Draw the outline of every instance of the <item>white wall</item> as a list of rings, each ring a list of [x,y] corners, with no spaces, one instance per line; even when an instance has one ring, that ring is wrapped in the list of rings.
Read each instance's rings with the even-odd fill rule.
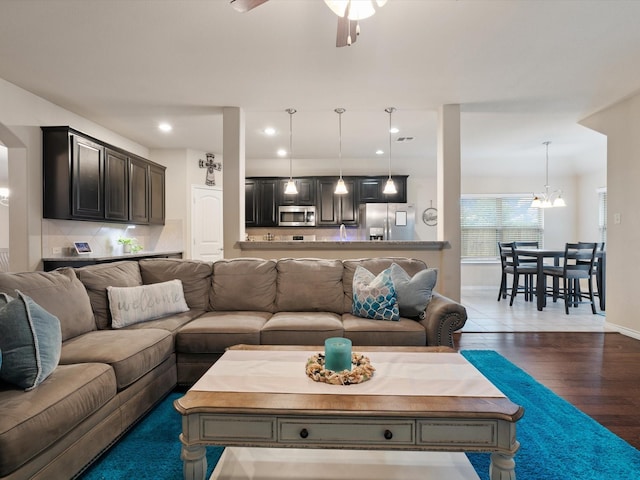
[[[609,186],[607,194],[607,270],[606,274],[607,292],[607,304],[606,317],[607,323],[618,327],[624,333],[640,338],[640,296],[636,291],[636,282],[634,271],[640,263],[640,250],[635,248],[635,242],[640,236],[640,196],[638,186],[640,175],[640,135],[640,95],[636,94],[585,119],[582,124],[607,135],[607,178]],[[617,213],[620,217],[620,223],[616,224],[612,220]]]
[[[9,211],[7,207],[0,205],[0,248],[9,248]],[[8,170],[7,166],[8,158],[8,149],[0,143],[0,187],[9,188],[8,179]]]
[[[600,241],[600,236],[598,220],[599,198],[598,190],[607,186],[607,174],[606,169],[578,177],[578,200],[579,204],[578,217],[578,239],[581,241]]]

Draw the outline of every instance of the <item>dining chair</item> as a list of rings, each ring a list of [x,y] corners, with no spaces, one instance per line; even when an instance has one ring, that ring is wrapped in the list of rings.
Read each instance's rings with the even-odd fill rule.
[[[533,300],[534,294],[534,276],[537,270],[535,260],[531,263],[528,259],[521,258],[516,252],[516,247],[519,242],[498,242],[502,269],[501,283],[498,297],[498,301],[508,295],[510,296],[510,300],[509,305],[512,306],[515,298],[519,292],[524,292],[525,301],[529,301]],[[506,275],[512,275],[512,282],[509,288]],[[522,277],[524,281],[524,285],[520,285],[520,278]]]
[[[601,310],[604,310],[605,304],[605,288],[604,281],[605,283],[603,264],[605,261],[604,256],[605,246],[605,242],[597,242],[596,257],[594,261],[593,275],[596,281],[596,286],[594,292],[594,296],[598,298]]]
[[[577,307],[578,303],[590,303],[592,309],[592,313],[596,315],[593,284],[593,275],[597,244],[592,242],[579,242],[577,243],[566,243],[564,255],[564,264],[561,266],[547,266],[542,269],[545,276],[545,291],[547,291],[546,286],[546,281],[548,277],[562,281],[562,286],[557,289],[552,289],[552,293],[554,300],[560,295],[563,297],[565,305],[565,313],[569,315],[569,306]],[[582,292],[580,286],[580,280],[585,280],[588,285],[588,292]]]

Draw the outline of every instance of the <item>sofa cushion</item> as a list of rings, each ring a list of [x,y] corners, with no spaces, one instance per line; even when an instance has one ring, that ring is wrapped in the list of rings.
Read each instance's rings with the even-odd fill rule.
[[[176,279],[169,281],[155,284],[132,287],[107,287],[110,308],[112,319],[112,328],[120,328],[173,314],[185,312],[189,310],[185,300],[181,281]]]
[[[423,319],[425,314],[425,310],[432,297],[432,293],[437,280],[437,269],[430,269],[422,270],[411,276],[401,267],[395,263],[390,266],[391,278],[396,289],[397,299],[400,315],[409,318],[414,318]]]
[[[59,361],[62,343],[59,319],[35,303],[32,299],[18,291],[17,298],[12,298],[5,294],[0,294],[0,346],[4,360],[0,366],[0,379],[27,390],[31,390],[36,387],[53,372]]]
[[[262,329],[261,336],[261,343],[267,345],[324,345],[325,338],[343,336],[343,327],[340,315],[328,312],[277,312],[266,323]]]
[[[157,319],[131,325],[125,328],[128,329],[136,329],[155,328],[162,329],[175,334],[183,326],[202,315],[206,311],[191,309],[185,312],[173,314]]]
[[[401,317],[398,322],[383,322],[376,320],[366,319],[355,316],[351,314],[345,313],[342,317],[344,329],[344,337],[351,339],[354,346],[368,346],[372,345],[391,346],[425,346],[427,341],[425,328],[419,323],[413,320]]]
[[[169,259],[159,259],[143,259],[139,261],[140,271],[142,278],[144,284],[152,284],[164,282],[175,279],[181,280],[183,286],[184,296],[189,308],[200,310],[207,310],[209,303],[209,293],[211,288],[212,274],[212,263],[195,260]]]
[[[385,269],[376,276],[363,267],[358,265],[353,278],[353,300],[352,313],[357,316],[370,319],[395,321],[399,321],[399,311],[397,302],[396,291],[391,276],[391,268]]]
[[[276,265],[275,261],[253,258],[237,258],[233,259],[216,261],[213,266],[213,286],[210,301],[212,310],[221,311],[254,311],[273,312],[276,296],[276,282],[277,276]]]
[[[63,341],[96,329],[95,321],[88,294],[83,284],[77,278],[73,268],[62,268],[55,271],[47,272],[0,273],[0,291],[12,296],[17,290],[30,297],[39,305],[60,320],[61,332]]]
[[[375,275],[390,267],[392,263],[395,263],[404,269],[409,275],[413,275],[418,272],[427,268],[426,264],[420,260],[404,257],[381,257],[377,258],[371,258],[351,259],[343,260],[344,272],[343,277],[344,297],[344,313],[351,313],[352,309],[353,287],[353,276],[358,265],[360,265]]]
[[[229,347],[238,344],[260,345],[260,331],[271,315],[269,312],[233,311],[231,312],[208,312],[186,325],[176,333],[176,351],[180,353],[199,353],[203,354],[222,353]]]
[[[25,392],[0,381],[0,477],[4,478],[62,438],[111,400],[116,395],[116,384],[114,372],[107,364],[91,364],[59,365],[47,379],[38,388]]]
[[[123,389],[137,380],[160,364],[174,352],[172,334],[164,330],[147,328],[134,330],[105,330],[90,332],[63,343],[60,364],[91,363],[105,363],[111,365],[115,372],[118,390]]]
[[[106,263],[87,266],[76,269],[78,278],[85,286],[87,290],[95,317],[95,321],[98,329],[111,329],[111,316],[107,292],[107,287],[111,286],[120,287],[129,287],[142,285],[142,279],[138,262],[134,261],[123,261],[119,262]]]
[[[282,259],[277,262],[278,275],[277,283],[276,312],[295,311],[312,311],[342,313],[343,284],[342,286],[343,269],[342,262],[338,260],[312,259]]]

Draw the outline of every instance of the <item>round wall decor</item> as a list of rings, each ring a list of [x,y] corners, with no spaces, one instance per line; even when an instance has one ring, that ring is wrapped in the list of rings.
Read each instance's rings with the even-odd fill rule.
[[[422,219],[425,224],[429,226],[433,226],[437,225],[437,209],[431,206],[423,211],[422,215]]]

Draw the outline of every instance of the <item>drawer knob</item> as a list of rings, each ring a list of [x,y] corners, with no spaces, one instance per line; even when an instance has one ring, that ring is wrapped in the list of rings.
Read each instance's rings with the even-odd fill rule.
[[[388,429],[384,431],[384,438],[388,440],[391,440],[393,437],[393,433],[389,430]]]
[[[307,429],[305,428],[303,428],[300,432],[299,434],[301,438],[306,439],[308,437],[309,433]]]

